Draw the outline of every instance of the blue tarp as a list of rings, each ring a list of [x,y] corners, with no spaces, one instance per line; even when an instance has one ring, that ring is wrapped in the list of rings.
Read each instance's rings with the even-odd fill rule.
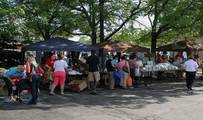
[[[89,51],[93,50],[97,51],[99,50],[96,46],[88,45],[73,41],[63,38],[57,37],[56,38],[52,38],[48,40],[35,43],[32,44],[24,47],[21,49],[24,51]]]

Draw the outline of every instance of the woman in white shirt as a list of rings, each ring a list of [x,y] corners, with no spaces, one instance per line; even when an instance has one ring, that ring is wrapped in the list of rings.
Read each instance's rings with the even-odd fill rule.
[[[64,87],[66,78],[66,74],[65,69],[67,69],[68,65],[67,65],[66,61],[63,60],[64,57],[63,54],[61,54],[57,57],[60,58],[54,62],[54,67],[53,65],[54,70],[53,77],[54,77],[54,81],[51,89],[50,95],[54,95],[54,91],[57,85],[60,83],[60,87],[61,91],[60,95],[63,95],[64,93]]]

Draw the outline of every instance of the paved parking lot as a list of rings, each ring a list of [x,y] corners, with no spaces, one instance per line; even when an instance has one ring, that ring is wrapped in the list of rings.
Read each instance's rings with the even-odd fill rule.
[[[99,89],[98,95],[90,95],[88,91],[85,91],[80,93],[66,92],[65,96],[49,96],[47,91],[42,91],[40,95],[40,102],[36,105],[30,106],[25,104],[15,103],[3,103],[3,95],[0,99],[0,120],[57,120],[121,120],[202,120],[203,118],[202,114],[203,106],[203,82],[200,81],[195,83],[194,91],[193,95],[188,95],[184,82],[174,82],[154,83],[147,87],[141,86],[138,88],[125,90],[121,89],[111,90],[107,90]]]

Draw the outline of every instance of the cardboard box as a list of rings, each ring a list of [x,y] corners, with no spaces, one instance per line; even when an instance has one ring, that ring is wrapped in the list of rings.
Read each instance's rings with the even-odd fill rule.
[[[75,80],[71,81],[68,85],[69,85],[71,90],[78,92],[79,92],[85,89],[86,87],[87,89],[87,82],[83,80]]]

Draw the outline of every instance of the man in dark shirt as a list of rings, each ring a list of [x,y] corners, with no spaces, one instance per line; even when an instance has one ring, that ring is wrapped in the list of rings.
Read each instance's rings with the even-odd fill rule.
[[[100,75],[98,65],[99,67],[99,58],[95,55],[95,51],[91,51],[91,56],[90,56],[87,58],[87,62],[86,62],[89,66],[88,81],[88,85],[91,90],[92,88],[92,94],[96,94],[96,88],[98,83],[100,79]]]

